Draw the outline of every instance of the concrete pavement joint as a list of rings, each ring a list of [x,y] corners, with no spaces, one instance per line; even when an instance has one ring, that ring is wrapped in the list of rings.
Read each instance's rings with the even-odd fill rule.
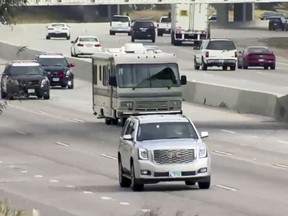
[[[212,152],[218,154],[229,156],[234,155],[231,153],[217,150],[213,150]]]
[[[271,164],[274,166],[282,168],[288,169],[288,165],[284,164]]]
[[[229,130],[225,130],[223,129],[220,131],[228,133],[235,134],[236,132]]]
[[[68,144],[61,142],[58,141],[54,143],[61,146],[69,147],[69,144]]]
[[[21,131],[17,131],[15,132],[22,135],[26,135],[26,133]]]
[[[117,157],[112,156],[105,154],[101,154],[101,156],[105,157],[110,159],[117,160]]]
[[[215,185],[218,187],[222,189],[233,191],[237,191],[237,189],[230,187],[222,185]]]

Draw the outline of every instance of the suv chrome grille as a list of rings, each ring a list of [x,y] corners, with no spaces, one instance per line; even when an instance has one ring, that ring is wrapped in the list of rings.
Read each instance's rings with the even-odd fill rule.
[[[135,110],[138,111],[149,111],[156,110],[154,111],[161,110],[168,110],[168,101],[137,101],[136,103]]]
[[[19,85],[25,87],[35,87],[39,86],[41,81],[39,80],[18,80]]]
[[[192,163],[195,158],[194,149],[177,149],[173,150],[154,150],[154,159],[155,163],[160,164],[177,164],[188,163]]]

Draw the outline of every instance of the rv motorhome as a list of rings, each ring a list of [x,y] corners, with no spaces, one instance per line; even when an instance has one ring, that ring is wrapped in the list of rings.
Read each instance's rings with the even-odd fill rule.
[[[186,76],[180,76],[176,55],[173,53],[164,53],[155,46],[145,46],[141,43],[128,43],[120,48],[113,48],[107,49],[92,56],[92,83],[93,105],[94,115],[98,115],[98,118],[105,118],[106,125],[117,124],[120,119],[123,126],[127,118],[132,115],[159,114],[182,114],[182,89],[181,85],[187,84]]]

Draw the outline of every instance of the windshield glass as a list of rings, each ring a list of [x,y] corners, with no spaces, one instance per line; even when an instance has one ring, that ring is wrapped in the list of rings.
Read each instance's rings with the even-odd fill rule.
[[[52,24],[52,27],[65,27],[65,25],[63,24]]]
[[[124,17],[117,16],[113,17],[112,22],[130,22],[128,17]]]
[[[138,131],[137,136],[137,140],[140,141],[150,140],[165,139],[180,139],[185,138],[198,139],[197,133],[189,122],[166,122],[162,123],[153,123],[141,124]]]
[[[117,81],[119,88],[153,88],[174,87],[180,87],[180,82],[179,73],[177,64],[122,64],[116,66]]]
[[[82,42],[98,42],[98,39],[94,37],[91,37],[87,38],[89,37],[85,37],[83,38],[79,38],[79,41]]]
[[[161,18],[161,22],[164,23],[170,23],[172,21],[168,18]]]
[[[66,59],[64,58],[39,58],[38,62],[43,66],[63,66],[67,67],[68,65],[68,63]]]
[[[265,53],[270,52],[268,48],[264,47],[252,47],[254,48],[249,48],[248,51],[250,53]]]
[[[210,41],[208,46],[207,49],[210,50],[235,50],[236,48],[234,42],[225,40],[225,41],[218,40],[216,41]]]
[[[38,66],[14,66],[10,68],[9,72],[12,76],[27,75],[43,75],[43,73],[42,69]]]

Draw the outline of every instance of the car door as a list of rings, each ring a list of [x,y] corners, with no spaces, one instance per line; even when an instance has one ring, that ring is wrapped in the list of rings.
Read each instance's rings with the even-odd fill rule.
[[[6,67],[3,73],[2,72],[1,81],[1,91],[5,92],[6,94],[7,92],[7,82],[9,75],[9,73],[8,68],[10,67]]]
[[[195,50],[196,54],[195,53],[195,58],[197,63],[200,64],[202,63],[202,51],[204,48],[206,43],[207,42],[203,40],[203,41],[200,46],[198,50]]]
[[[131,153],[131,149],[133,145],[133,140],[124,140],[123,138],[123,154],[124,158],[122,158],[123,163],[124,167],[128,170],[130,170],[130,163]],[[131,135],[131,137],[134,130],[134,126],[135,124],[133,120],[131,120],[128,125],[124,133],[124,135]]]
[[[78,37],[74,40],[76,41],[73,41],[72,45],[72,49],[74,54],[77,54],[76,48],[79,37]]]
[[[121,157],[122,164],[125,169],[127,162],[125,160],[127,157],[126,152],[127,154],[127,149],[126,142],[123,138],[124,135],[128,133],[127,132],[129,129],[130,121],[131,120],[127,119],[124,125],[121,133],[119,146],[119,150]]]
[[[242,66],[243,64],[243,59],[246,51],[244,50],[240,52],[238,52],[238,65]]]

